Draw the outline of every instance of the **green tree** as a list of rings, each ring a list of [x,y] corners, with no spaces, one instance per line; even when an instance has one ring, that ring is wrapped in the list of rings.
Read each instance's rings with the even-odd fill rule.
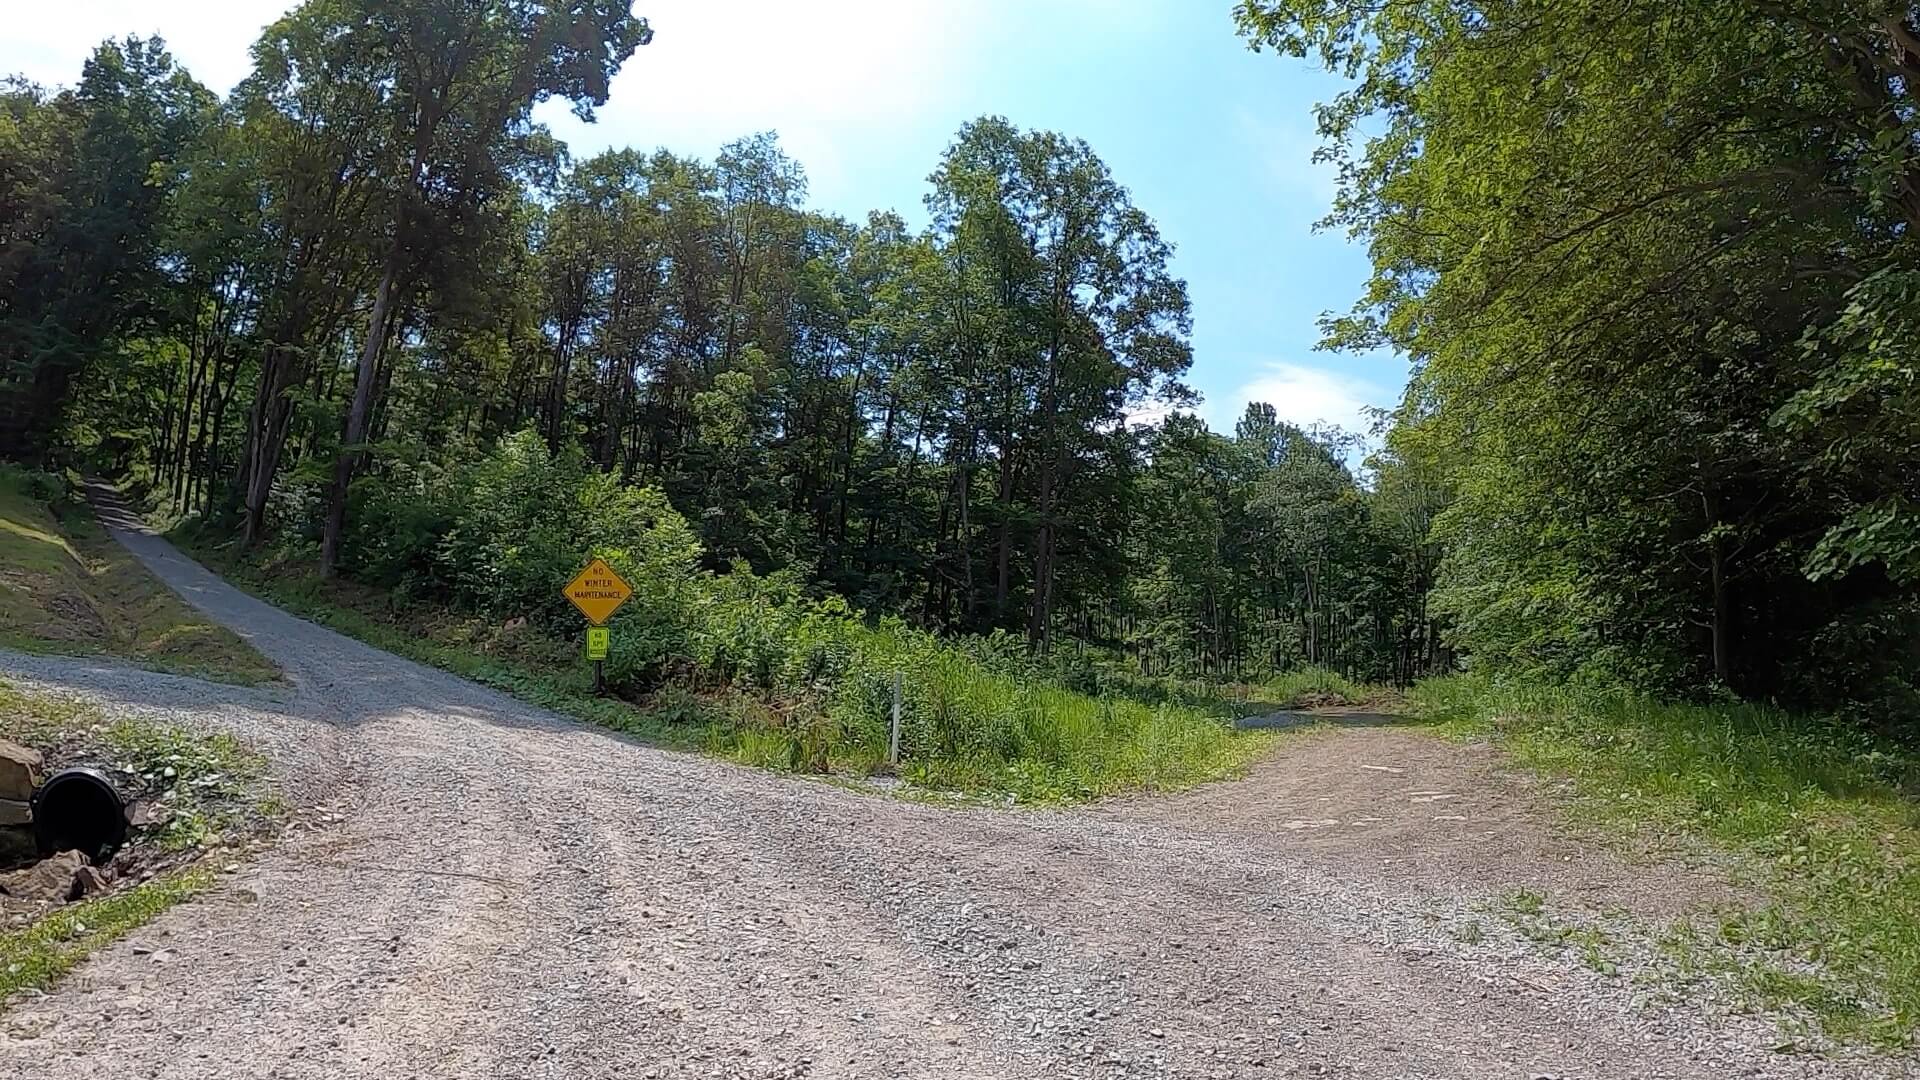
[[[1416,361],[1415,407],[1402,414],[1458,496],[1435,520],[1447,548],[1435,604],[1453,620],[1455,641],[1489,663],[1563,671],[1584,667],[1659,685],[1715,680],[1742,692],[1829,701],[1855,693],[1845,667],[1829,664],[1869,621],[1888,642],[1915,627],[1911,591],[1886,606],[1869,573],[1808,579],[1808,557],[1845,516],[1890,494],[1885,467],[1807,469],[1807,445],[1773,417],[1830,378],[1840,352],[1801,345],[1841,313],[1853,285],[1910,259],[1907,236],[1919,220],[1911,114],[1915,58],[1911,15],[1844,2],[1466,4],[1445,0],[1378,6],[1327,0],[1242,3],[1240,22],[1254,44],[1317,57],[1355,84],[1321,111],[1322,130],[1345,181],[1330,221],[1368,240],[1376,275],[1353,315],[1331,325],[1332,345],[1399,348]]]
[[[182,175],[181,160],[213,116],[216,98],[175,65],[160,38],[131,38],[101,44],[86,63],[76,89],[51,97],[17,83],[5,93],[0,141],[9,164],[0,169],[0,196],[9,211],[0,228],[0,367],[0,455],[38,459],[47,453],[72,401],[71,390],[93,365],[111,357],[113,343],[160,321],[166,283],[157,259],[164,207]]]
[[[321,553],[322,572],[331,573],[337,565],[349,483],[373,407],[380,355],[393,330],[394,299],[409,287],[430,225],[472,224],[486,217],[459,214],[469,201],[484,201],[512,183],[512,173],[529,151],[532,107],[552,97],[567,99],[580,119],[592,119],[594,106],[605,103],[609,81],[635,49],[651,40],[651,30],[623,0],[561,0],[549,3],[500,1],[477,5],[440,0],[372,4],[363,0],[312,0],[290,19],[311,19],[325,27],[313,40],[337,58],[323,64],[380,91],[370,113],[328,117],[332,122],[367,124],[388,140],[396,189],[385,193],[389,212],[380,272],[362,340],[342,446],[336,458]],[[311,59],[296,56],[294,71]]]

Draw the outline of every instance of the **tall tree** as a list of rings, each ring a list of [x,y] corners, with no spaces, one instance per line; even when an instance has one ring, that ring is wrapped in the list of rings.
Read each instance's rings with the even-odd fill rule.
[[[313,0],[292,18],[324,19],[336,30],[320,38],[343,74],[382,89],[371,114],[333,119],[368,124],[387,140],[399,189],[388,194],[390,207],[380,271],[362,339],[342,446],[336,458],[321,552],[323,574],[337,566],[349,484],[374,403],[378,361],[392,330],[394,298],[408,288],[422,255],[415,250],[435,217],[442,223],[470,202],[503,197],[529,144],[532,106],[555,96],[570,101],[576,116],[590,121],[595,106],[605,103],[609,81],[635,49],[651,40],[651,30],[624,0],[411,0],[405,4],[362,0]]]
[[[5,246],[0,256],[0,339],[0,454],[37,459],[46,453],[71,401],[70,390],[91,365],[109,356],[114,341],[139,331],[158,317],[165,282],[156,258],[165,204],[183,174],[180,161],[212,118],[218,99],[176,66],[160,38],[103,42],[86,63],[77,88],[50,98],[18,83],[6,93],[4,143],[11,144],[4,169],[9,215],[0,229]]]
[[[1077,480],[1097,461],[1103,434],[1121,424],[1128,408],[1153,397],[1179,401],[1189,394],[1179,380],[1191,363],[1189,306],[1184,284],[1166,270],[1172,249],[1085,143],[1045,132],[1022,134],[997,117],[965,127],[934,179],[936,224],[947,233],[960,280],[987,293],[972,301],[983,328],[962,347],[975,354],[974,374],[999,417],[992,439],[998,456],[995,611],[1006,617],[1017,525],[1032,556],[1025,628],[1031,647],[1044,649],[1055,604],[1061,535],[1073,528]],[[1032,483],[1032,502],[1022,505],[1015,493],[1019,480]]]
[[[1417,362],[1416,407],[1404,412],[1459,495],[1434,526],[1448,544],[1435,603],[1455,622],[1457,641],[1489,663],[1563,670],[1584,666],[1655,684],[1714,680],[1745,693],[1831,701],[1857,692],[1833,661],[1837,642],[1912,634],[1920,620],[1911,590],[1889,607],[1881,563],[1810,579],[1807,560],[1847,513],[1891,494],[1881,463],[1808,471],[1804,449],[1774,417],[1824,384],[1845,350],[1804,346],[1843,311],[1856,282],[1911,263],[1910,231],[1920,222],[1920,148],[1911,125],[1919,60],[1911,11],[1840,1],[1784,5],[1741,0],[1675,5],[1647,1],[1483,4],[1438,0],[1380,6],[1332,0],[1249,0],[1238,13],[1254,43],[1317,57],[1355,81],[1320,117],[1345,183],[1331,219],[1369,240],[1376,276],[1353,316],[1334,324],[1333,344],[1402,349]]]

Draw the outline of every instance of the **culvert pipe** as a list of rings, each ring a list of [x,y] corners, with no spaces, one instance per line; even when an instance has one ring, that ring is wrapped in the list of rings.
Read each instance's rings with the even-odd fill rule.
[[[73,767],[59,771],[47,779],[35,793],[32,800],[33,825],[37,847],[46,855],[78,849],[96,863],[105,861],[127,840],[128,824],[124,799],[106,774],[91,767]]]

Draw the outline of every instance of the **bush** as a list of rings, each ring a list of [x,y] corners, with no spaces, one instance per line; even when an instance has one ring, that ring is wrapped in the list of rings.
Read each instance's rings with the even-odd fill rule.
[[[492,619],[525,618],[554,643],[579,641],[585,624],[560,589],[592,556],[604,557],[633,587],[634,595],[611,620],[612,644],[604,670],[609,689],[690,723],[708,725],[712,747],[741,760],[804,771],[871,770],[885,758],[897,672],[903,687],[902,759],[910,776],[944,787],[1006,790],[1033,799],[1075,797],[1133,787],[1185,784],[1219,775],[1243,761],[1255,743],[1235,742],[1228,726],[1202,706],[1098,699],[1080,691],[1101,689],[1109,664],[1062,669],[1074,686],[1064,686],[1027,655],[1024,641],[1003,633],[946,641],[892,619],[870,625],[840,597],[809,597],[799,573],[756,574],[742,563],[719,576],[700,569],[701,547],[693,531],[656,488],[625,486],[573,449],[553,454],[535,432],[525,430],[463,467],[394,460],[356,484],[344,564],[353,576],[405,598],[435,594]],[[286,499],[306,498],[289,484]]]
[[[456,518],[456,504],[450,497],[453,487],[442,469],[424,462],[394,475],[364,476],[352,485],[342,554],[345,569],[353,577],[368,584],[410,592],[433,583],[436,573],[435,551],[441,537],[450,532]]]

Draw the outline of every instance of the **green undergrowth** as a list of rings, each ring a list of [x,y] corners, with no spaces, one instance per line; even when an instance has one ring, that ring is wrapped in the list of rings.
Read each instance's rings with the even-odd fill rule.
[[[1641,848],[1675,837],[1701,838],[1737,855],[1736,863],[1768,899],[1745,909],[1724,911],[1704,934],[1690,928],[1675,932],[1676,952],[1691,966],[1732,976],[1763,1005],[1804,1011],[1832,1036],[1891,1045],[1911,1044],[1920,1020],[1920,759],[1846,725],[1753,704],[1666,704],[1622,692],[1499,683],[1460,676],[1421,683],[1411,696],[1417,714],[1456,736],[1491,736],[1523,766],[1576,781],[1578,818]]]
[[[63,477],[0,465],[0,645],[32,653],[113,656],[157,670],[246,685],[257,685],[278,679],[279,671],[242,639],[186,604],[108,535]]]
[[[544,622],[479,615],[431,599],[313,575],[301,559],[238,558],[231,544],[184,528],[175,538],[230,579],[296,613],[370,644],[489,685],[535,704],[653,742],[783,771],[856,778],[885,772],[895,672],[902,686],[902,777],[921,789],[1010,797],[1025,804],[1076,801],[1132,791],[1174,790],[1235,775],[1270,745],[1271,735],[1233,731],[1228,711],[1214,705],[1149,704],[1118,695],[1092,696],[1057,685],[1006,642],[949,643],[895,623],[869,625],[836,601],[807,601],[783,583],[747,575],[710,577],[686,602],[692,616],[673,627],[677,649],[655,659],[649,673],[615,681],[613,697],[595,698],[580,642],[557,635]],[[657,611],[641,626],[614,625],[616,655],[625,635],[657,635],[664,620]]]
[[[178,726],[107,714],[91,705],[54,694],[26,690],[0,678],[0,737],[40,750],[50,768],[76,763],[101,764],[124,775],[129,785],[124,794],[150,803],[155,821],[145,839],[165,854],[191,853],[230,834],[251,829],[275,811],[275,800],[263,790],[265,766],[261,758],[228,734],[195,732]]]
[[[1253,679],[1139,674],[1125,654],[1075,644],[1045,662],[1047,673],[1062,685],[1094,697],[1121,697],[1147,704],[1179,704],[1242,717],[1292,709],[1334,706],[1378,707],[1385,711],[1397,711],[1400,703],[1397,693],[1384,687],[1357,682],[1329,669],[1310,665]]]

